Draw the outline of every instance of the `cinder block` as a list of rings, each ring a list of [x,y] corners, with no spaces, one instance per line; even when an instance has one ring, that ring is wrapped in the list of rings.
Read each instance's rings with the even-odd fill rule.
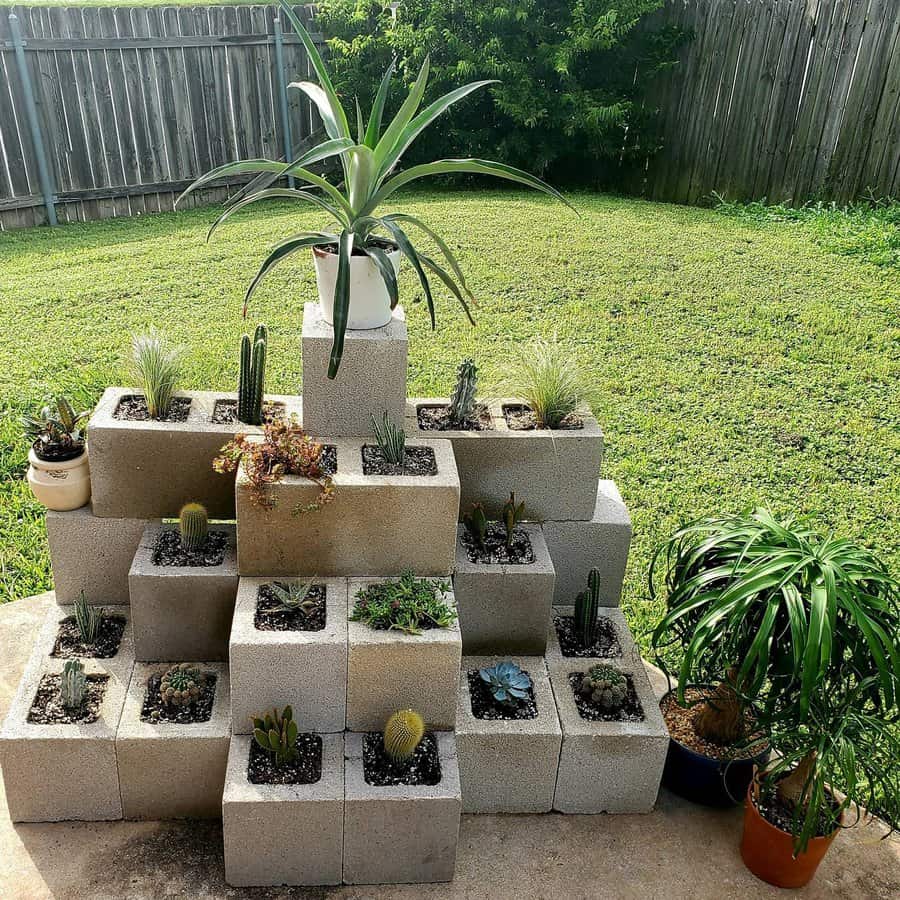
[[[156,524],[147,525],[129,574],[129,580],[136,658],[141,661],[210,659],[223,660],[228,659],[228,645],[239,579],[237,569],[236,532],[234,525],[216,523],[211,528],[228,533],[224,560],[220,565],[205,567],[160,566],[153,563],[152,558],[156,540],[161,531],[175,526]]]
[[[363,734],[346,734],[345,807],[343,878],[346,884],[421,883],[451,881],[454,875],[461,809],[460,783],[455,740],[452,733],[436,732],[442,776],[441,780],[436,786],[410,786],[380,787],[367,784],[364,775],[362,755]]]
[[[417,635],[409,634],[396,630],[376,630],[363,623],[350,621],[348,629],[349,647],[347,693],[347,728],[352,731],[380,730],[393,712],[407,707],[419,711],[430,728],[451,730],[456,725],[457,685],[461,655],[461,638],[458,620],[449,627],[428,629]],[[352,614],[357,592],[369,584],[385,579],[350,579],[348,604]],[[455,606],[451,591],[443,597],[449,605]]]
[[[322,777],[317,783],[306,785],[267,785],[250,783],[246,774],[252,737],[236,735],[231,739],[222,808],[226,882],[233,886],[330,885],[341,883],[344,821],[344,734],[326,734],[322,736]]]
[[[165,722],[156,724],[141,721],[141,711],[150,675],[165,672],[167,665],[137,663],[134,668],[116,737],[116,750],[124,818],[155,820],[186,818],[218,818],[222,811],[222,800],[231,728],[228,668],[223,662],[197,662],[203,669],[216,675],[215,697],[210,719],[206,722],[187,724]]]
[[[596,488],[603,452],[603,433],[595,418],[586,410],[580,410],[585,426],[580,429],[513,431],[509,429],[502,411],[504,405],[520,401],[505,399],[490,403],[494,429],[482,431],[423,431],[418,427],[417,406],[448,402],[432,398],[413,398],[407,405],[407,432],[416,437],[424,435],[449,439],[453,445],[461,486],[460,515],[464,514],[474,502],[483,502],[491,516],[496,517],[511,491],[515,491],[518,499],[525,501],[528,519],[538,520],[590,520],[595,508]]]
[[[598,613],[598,620],[606,620],[614,627],[619,650],[613,657],[596,658],[592,657],[571,657],[563,656],[554,621],[556,616],[572,618],[574,611],[574,606],[553,606],[551,613],[546,652],[546,661],[549,668],[565,666],[573,662],[581,662],[590,665],[612,658],[616,659],[630,670],[641,666],[642,662],[639,650],[636,645],[624,615],[618,607],[601,607]]]
[[[274,579],[241,577],[230,640],[230,666],[233,732],[243,734],[252,731],[251,717],[274,707],[292,706],[301,729],[319,733],[343,732],[346,718],[348,618],[348,586],[346,578],[316,579],[326,589],[326,620],[324,629],[317,631],[281,631],[257,629],[254,624],[258,589]]]
[[[601,574],[601,603],[606,606],[619,606],[628,557],[632,531],[630,516],[614,482],[610,480],[600,480],[597,488],[593,517],[588,521],[544,521],[543,533],[557,572],[554,599],[555,605],[571,605],[580,591],[585,589],[590,568],[599,567]]]
[[[459,482],[450,442],[439,440],[410,442],[409,446],[428,446],[434,450],[438,472],[432,476],[396,476],[364,475],[361,452],[363,439],[322,439],[337,448],[337,472],[334,477],[334,501],[317,511],[295,514],[296,507],[313,503],[320,488],[307,478],[289,475],[268,488],[275,507],[267,508],[254,501],[242,469],[238,474],[236,489],[239,570],[242,575],[274,576],[279,575],[394,575],[409,567],[420,575],[447,575],[453,566],[459,498]]]
[[[485,814],[506,813],[545,813],[552,809],[562,737],[555,704],[544,660],[538,656],[512,658],[532,679],[538,715],[532,719],[493,720],[476,718],[472,711],[468,672],[511,658],[506,656],[463,656],[459,683],[459,702],[456,731],[459,768],[464,812]]]
[[[570,672],[584,672],[595,661],[571,658],[563,665],[549,665],[549,672],[563,736],[553,809],[560,812],[580,814],[609,813],[649,813],[655,804],[667,752],[669,735],[643,665],[635,667],[614,659],[603,661],[631,676],[644,713],[642,722],[596,722],[581,718],[568,677]]]
[[[261,430],[239,423],[223,425],[211,422],[216,399],[235,399],[235,393],[203,391],[179,392],[175,395],[193,399],[186,422],[130,421],[113,418],[122,397],[141,393],[135,388],[109,387],[104,393],[89,422],[88,430],[91,458],[92,501],[94,514],[101,517],[154,519],[176,516],[184,502],[195,501],[205,505],[212,518],[234,518],[234,476],[214,473],[211,462],[226,442],[238,431],[250,432]],[[301,411],[298,397],[271,396],[266,399],[285,404],[287,414]]]
[[[459,525],[453,583],[459,615],[464,654],[486,654],[501,653],[543,656],[547,641],[547,630],[556,574],[539,524],[519,526],[529,537],[535,556],[534,563],[508,565],[471,562],[462,543],[465,526]]]
[[[372,431],[371,416],[381,417],[385,410],[398,425],[403,422],[406,393],[408,341],[406,319],[402,307],[396,307],[391,322],[381,328],[362,330],[347,330],[340,369],[335,379],[328,379],[327,372],[333,341],[333,328],[325,322],[318,303],[307,303],[304,308],[302,336],[303,425],[306,431],[316,437],[324,435],[332,437],[369,435]]]
[[[89,603],[97,605],[129,603],[128,572],[148,520],[139,518],[105,518],[94,515],[92,505],[88,504],[80,509],[65,512],[46,510],[46,525],[56,598],[59,603],[73,603],[83,590]]]

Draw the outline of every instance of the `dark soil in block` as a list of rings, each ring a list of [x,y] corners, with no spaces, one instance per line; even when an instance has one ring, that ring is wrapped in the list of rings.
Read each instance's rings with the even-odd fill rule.
[[[183,548],[179,531],[175,529],[164,529],[158,534],[152,556],[152,565],[166,567],[212,567],[221,565],[224,560],[228,536],[227,532],[211,529],[204,546],[197,550],[188,551]]]
[[[768,786],[761,790],[759,797],[753,797],[753,802],[757,809],[765,820],[783,831],[791,833],[795,811],[792,805],[780,797],[774,786]],[[821,809],[818,814],[815,837],[827,837],[834,829],[834,822],[828,818],[828,813],[825,809]],[[833,798],[829,797],[832,809],[836,809],[837,805]]]
[[[270,585],[263,585],[258,589],[254,625],[257,630],[278,631],[322,631],[326,623],[326,587],[322,585],[313,585],[307,595],[307,599],[314,601],[315,605],[308,614],[301,610],[277,610],[280,602],[276,597]],[[275,582],[286,589],[287,585]]]
[[[480,677],[477,669],[472,669],[467,672],[472,713],[477,719],[498,720],[525,720],[537,718],[537,704],[534,696],[533,687],[529,689],[529,698],[519,701],[515,704],[501,703],[494,699],[489,687]]]
[[[319,735],[307,733],[298,734],[296,746],[298,756],[293,760],[280,764],[276,763],[274,754],[262,748],[253,740],[250,747],[247,776],[250,783],[255,784],[286,785],[303,785],[314,784],[320,781],[322,772],[322,740]]]
[[[41,679],[40,683],[27,718],[27,723],[56,725],[67,724],[90,724],[97,721],[109,678],[107,675],[95,674],[87,675],[84,700],[78,708],[68,709],[62,705],[59,694],[62,675],[52,674],[44,674]]]
[[[394,786],[399,785],[432,786],[441,782],[441,770],[436,738],[431,734],[426,734],[414,752],[410,760],[404,763],[396,763],[384,752],[383,735],[377,732],[365,734],[363,742],[363,755],[364,775],[366,783],[375,786]]]
[[[225,399],[219,399],[215,401],[211,423],[220,425],[239,424],[237,417],[237,400]],[[269,423],[278,419],[283,419],[286,412],[285,403],[264,401],[262,411],[262,418],[264,423]]]
[[[113,414],[114,419],[130,421],[147,421],[152,420],[144,397],[139,395],[127,395],[122,397]],[[187,420],[192,401],[190,397],[177,397],[172,399],[167,416],[155,421],[174,423],[181,423]]]
[[[421,430],[428,431],[477,431],[494,430],[493,422],[488,407],[482,404],[476,404],[474,415],[458,423],[451,420],[448,405],[429,405],[419,406],[417,410],[418,425]]]
[[[402,466],[389,463],[385,460],[382,451],[377,446],[364,445],[362,449],[363,475],[436,476],[438,470],[433,448],[429,447],[406,447],[404,461]]]
[[[622,708],[615,712],[610,712],[579,693],[583,672],[573,672],[568,675],[568,679],[573,691],[576,705],[580,715],[584,719],[592,721],[613,722],[638,722],[644,720],[644,713],[633,684],[631,676],[626,675],[627,685],[627,692],[625,702]]]
[[[509,428],[516,431],[539,430],[576,430],[584,428],[584,423],[581,418],[573,414],[565,418],[557,429],[544,429],[539,426],[531,409],[524,405],[503,405],[503,414]]]
[[[461,538],[468,560],[473,563],[490,564],[525,565],[533,564],[536,559],[528,533],[515,528],[510,548],[506,546],[506,530],[502,523],[488,523],[487,531],[483,545],[479,546],[470,532],[464,531]]]
[[[325,475],[333,476],[338,471],[338,461],[337,448],[333,445],[323,445],[320,460],[320,467]]]
[[[614,624],[610,620],[603,617],[598,619],[595,643],[589,647],[583,646],[576,626],[572,617],[566,616],[554,616],[553,621],[563,657],[588,658],[610,658],[622,656],[622,651]]]
[[[207,672],[205,682],[196,702],[188,706],[179,706],[163,704],[159,692],[162,673],[154,674],[148,679],[146,692],[141,711],[141,721],[155,724],[162,723],[195,724],[210,721],[215,696],[216,678],[215,673]]]
[[[93,644],[87,644],[82,640],[75,617],[69,616],[60,621],[56,642],[50,655],[59,658],[110,658],[115,656],[120,646],[126,623],[125,617],[117,616],[109,616],[104,614],[101,619],[98,636]]]
[[[48,462],[60,462],[72,460],[82,455],[84,451],[84,443],[77,443],[73,445],[66,445],[46,443],[37,438],[31,445],[35,453],[40,460]]]

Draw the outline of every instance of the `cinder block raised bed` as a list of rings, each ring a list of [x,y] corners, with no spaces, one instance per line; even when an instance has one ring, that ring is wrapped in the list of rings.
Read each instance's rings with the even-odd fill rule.
[[[459,684],[459,701],[456,730],[457,747],[464,812],[488,814],[503,813],[544,813],[551,810],[555,791],[562,735],[546,667],[542,657],[474,656],[463,656]],[[482,668],[510,658],[532,678],[536,709],[534,718],[516,719],[477,718],[473,710],[470,689],[470,673]]]
[[[116,738],[116,745],[123,812],[126,819],[158,820],[184,818],[216,818],[220,816],[231,728],[228,668],[223,662],[196,662],[205,671],[215,675],[215,693],[210,717],[207,721],[187,724],[143,721],[142,712],[150,676],[165,671],[168,665],[137,663],[134,668]]]
[[[341,883],[344,819],[344,734],[322,734],[322,771],[320,780],[312,784],[281,785],[253,784],[248,780],[248,762],[252,737],[236,735],[231,739],[222,808],[226,882],[234,886],[329,885]]]
[[[334,578],[317,580],[325,589],[326,616],[322,630],[264,630],[256,627],[255,620],[259,589],[274,579],[241,577],[230,640],[230,664],[233,729],[236,734],[251,733],[251,717],[260,715],[274,707],[293,706],[295,719],[302,730],[320,733],[341,732],[345,729],[346,712],[348,636],[348,587],[346,579]]]
[[[486,654],[501,653],[543,656],[547,641],[547,627],[553,595],[555,572],[539,525],[519,525],[519,529],[528,536],[535,556],[534,562],[526,564],[495,564],[470,561],[462,541],[466,529],[459,525],[455,566],[453,579],[454,593],[459,613],[463,652],[467,654]]]
[[[334,477],[334,501],[315,512],[295,512],[313,502],[319,493],[318,485],[306,478],[288,475],[267,490],[275,507],[267,508],[255,501],[242,469],[238,473],[236,488],[239,568],[241,575],[393,575],[408,567],[420,575],[447,575],[453,566],[459,499],[459,482],[451,444],[443,440],[409,442],[408,446],[431,447],[438,467],[436,475],[363,475],[362,439],[322,440],[337,449],[337,471]]]
[[[235,525],[214,523],[209,530],[227,533],[224,559],[221,564],[212,566],[169,566],[154,564],[154,551],[159,533],[177,526],[156,523],[147,526],[130,570],[129,580],[136,658],[141,661],[210,659],[223,660],[228,659],[228,644],[238,585],[236,538]]]
[[[436,732],[442,779],[435,785],[379,787],[366,782],[362,751],[364,734],[346,734],[345,807],[343,879],[346,884],[421,883],[451,881],[454,875],[461,809],[460,783],[454,735],[448,732]]]
[[[428,629],[417,635],[394,630],[376,630],[363,623],[350,621],[348,627],[349,649],[347,687],[347,728],[352,731],[380,730],[390,715],[399,709],[412,708],[419,712],[430,728],[452,730],[456,722],[457,688],[461,654],[461,638],[458,620],[449,627]],[[358,591],[381,579],[350,579],[348,603],[351,613]],[[451,606],[455,605],[451,591],[443,598]]]
[[[426,431],[419,428],[418,407],[447,404],[447,399],[415,398],[407,403],[407,433],[414,436],[441,437],[452,441],[460,479],[460,516],[475,502],[482,502],[491,516],[496,517],[511,491],[515,491],[518,499],[525,500],[528,518],[538,520],[590,520],[595,508],[596,488],[603,452],[603,433],[595,418],[586,410],[579,411],[584,423],[580,429],[534,430],[513,431],[509,428],[503,412],[505,406],[516,405],[521,402],[507,398],[490,404],[493,429],[478,431]]]
[[[212,420],[217,400],[235,400],[235,393],[203,391],[179,392],[175,396],[191,399],[187,418],[184,422],[134,421],[115,418],[116,410],[124,397],[141,395],[136,388],[111,387],[106,389],[89,422],[88,429],[91,459],[92,502],[94,514],[103,517],[152,519],[176,516],[184,502],[195,501],[205,505],[211,517],[229,519],[234,517],[234,480],[232,476],[214,473],[211,462],[224,444],[238,431],[254,431],[253,427],[238,423],[214,424]],[[270,396],[266,400],[284,404],[285,413],[300,412],[300,397]]]

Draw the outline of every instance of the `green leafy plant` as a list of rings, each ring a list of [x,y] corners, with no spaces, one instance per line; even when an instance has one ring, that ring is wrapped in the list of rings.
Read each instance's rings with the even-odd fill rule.
[[[84,701],[86,688],[86,676],[82,662],[76,658],[65,662],[60,679],[60,701],[65,708],[70,710],[79,708]]]
[[[259,324],[256,328],[252,341],[249,335],[243,335],[241,340],[238,391],[237,418],[242,423],[258,426],[262,424],[265,375],[267,354],[268,330],[264,324]]]
[[[480,502],[472,503],[470,512],[463,516],[463,524],[475,543],[479,548],[483,548],[487,534],[489,521],[486,514],[483,506]]]
[[[409,761],[420,744],[425,733],[425,724],[421,715],[410,709],[397,711],[388,719],[383,734],[383,741],[385,752],[395,763],[404,763]]]
[[[448,410],[450,420],[452,424],[461,425],[473,417],[475,411],[476,395],[478,381],[477,368],[472,358],[466,358],[459,365],[455,384],[450,399]]]
[[[189,706],[195,703],[200,697],[206,682],[206,676],[198,666],[188,663],[180,663],[169,668],[163,675],[160,682],[159,693],[160,699],[165,705],[178,706]]]
[[[447,628],[456,620],[456,611],[444,601],[444,596],[450,589],[449,583],[427,578],[416,578],[412,571],[406,570],[398,578],[372,583],[357,593],[351,620],[363,622],[375,629],[394,629],[413,634],[420,634],[423,628]]]
[[[502,661],[493,666],[481,668],[478,672],[480,678],[488,687],[496,702],[516,707],[521,701],[529,699],[532,686],[532,678],[515,663],[511,661]]]
[[[279,0],[281,10],[302,42],[319,83],[301,81],[290,86],[305,92],[319,111],[328,139],[287,163],[257,158],[216,167],[191,184],[181,197],[216,179],[236,175],[264,175],[232,199],[210,229],[208,237],[238,209],[268,198],[290,198],[315,205],[333,219],[337,227],[333,232],[298,232],[277,244],[263,263],[247,291],[244,310],[260,282],[273,267],[300,249],[317,247],[337,254],[338,264],[333,307],[334,338],[327,377],[336,378],[342,356],[350,302],[350,260],[355,251],[369,257],[382,275],[393,309],[398,303],[397,278],[386,251],[395,247],[410,261],[422,287],[433,327],[435,323],[434,301],[427,270],[443,282],[460,303],[471,321],[469,303],[473,298],[457,260],[445,241],[417,217],[399,212],[376,216],[377,210],[402,187],[424,177],[457,173],[490,175],[532,187],[566,202],[556,190],[523,170],[483,159],[445,159],[395,171],[403,155],[420,134],[457,101],[492,82],[485,80],[456,88],[420,111],[429,75],[430,61],[426,56],[413,85],[393,119],[384,128],[382,121],[395,65],[392,61],[381,80],[367,122],[357,105],[355,136],[316,44],[285,0]],[[406,230],[409,225],[433,240],[450,271],[416,247]],[[343,191],[307,167],[336,157],[340,161]],[[271,187],[278,179],[290,177],[302,183],[303,188]]]
[[[183,348],[171,347],[165,339],[154,330],[147,334],[134,336],[132,340],[132,371],[143,393],[149,416],[153,419],[163,419],[168,415],[182,367]]]
[[[298,725],[293,719],[292,707],[288,705],[284,707],[281,715],[276,707],[271,715],[267,714],[263,717],[252,717],[253,736],[256,743],[265,750],[273,754],[276,764],[280,765],[294,760],[297,756]]]
[[[616,712],[622,709],[626,700],[628,688],[626,677],[616,669],[606,664],[599,664],[592,667],[582,675],[579,686],[579,693],[584,697],[608,712]]]
[[[311,614],[316,606],[316,601],[308,595],[315,582],[315,576],[303,582],[292,582],[285,584],[273,583],[269,585],[271,591],[279,605],[274,607],[272,611],[291,612],[301,611],[305,616]]]
[[[206,508],[201,503],[191,502],[182,506],[179,515],[179,529],[181,544],[184,550],[189,552],[200,550],[206,542],[208,535],[208,516]]]
[[[22,421],[27,435],[31,440],[34,451],[39,458],[46,461],[71,459],[80,455],[84,449],[84,430],[82,426],[91,414],[88,410],[76,414],[70,402],[64,396],[58,396],[54,402],[55,409],[49,405],[45,405],[36,417],[24,417]]]
[[[506,534],[506,545],[507,549],[511,548],[517,524],[524,518],[525,510],[524,500],[517,505],[515,498],[515,493],[511,492],[509,498],[501,509],[501,516]]]
[[[515,395],[522,398],[530,409],[539,428],[556,429],[564,425],[575,413],[581,400],[581,390],[582,376],[568,349],[556,340],[550,341],[540,339],[532,342],[522,349],[513,367],[513,374],[510,380],[510,388]]]
[[[583,648],[592,647],[596,640],[598,623],[598,614],[600,603],[600,570],[592,567],[588,576],[588,588],[577,595],[574,608],[574,622]]]
[[[373,415],[372,420],[373,430],[377,445],[385,461],[391,465],[402,466],[405,459],[406,434],[402,426],[399,426],[392,421],[387,411],[385,411],[380,422]]]
[[[75,620],[82,642],[87,645],[93,645],[97,640],[104,613],[103,607],[90,606],[87,600],[83,589],[74,604]]]

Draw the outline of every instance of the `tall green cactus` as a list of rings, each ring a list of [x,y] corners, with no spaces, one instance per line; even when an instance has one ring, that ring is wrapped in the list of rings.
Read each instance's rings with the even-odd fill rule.
[[[574,616],[575,622],[580,638],[583,647],[587,648],[593,645],[596,639],[597,629],[597,619],[600,602],[600,570],[592,567],[588,576],[588,589],[578,594],[575,604]]]
[[[60,681],[60,699],[63,706],[67,709],[77,709],[83,703],[86,687],[86,677],[83,664],[78,658],[66,661]]]
[[[258,426],[262,424],[262,414],[268,334],[267,327],[263,324],[258,324],[252,340],[247,334],[242,336],[240,355],[240,368],[238,388],[238,404],[237,417],[240,422]]]
[[[187,551],[195,551],[201,549],[206,541],[208,533],[208,516],[206,508],[201,504],[192,502],[184,505],[181,509],[179,516],[179,528],[182,548]]]
[[[473,359],[467,358],[462,361],[457,370],[457,378],[448,409],[451,422],[458,424],[462,423],[473,416],[475,405],[475,396],[477,388],[477,368]]]

